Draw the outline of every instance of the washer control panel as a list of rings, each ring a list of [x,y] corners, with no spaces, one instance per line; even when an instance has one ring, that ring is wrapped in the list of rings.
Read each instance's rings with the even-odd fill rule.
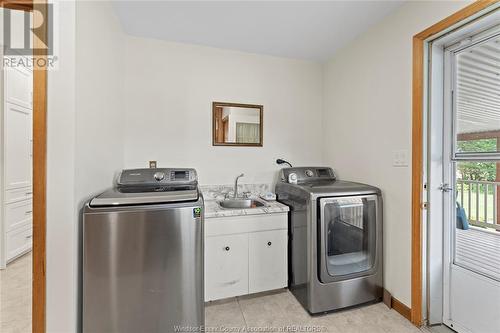
[[[160,181],[164,179],[165,177],[165,173],[163,172],[156,172],[154,175],[155,180]]]
[[[189,170],[171,170],[170,173],[170,180],[173,181],[189,181],[190,177],[190,173]]]
[[[127,169],[122,171],[118,179],[117,184],[119,187],[128,186],[175,185],[191,185],[197,183],[197,175],[195,169],[181,168],[176,169],[172,168],[146,168],[144,169]]]

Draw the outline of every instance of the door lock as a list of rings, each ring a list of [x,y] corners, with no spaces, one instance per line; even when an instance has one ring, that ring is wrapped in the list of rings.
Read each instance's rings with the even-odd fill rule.
[[[453,191],[453,187],[450,186],[450,184],[444,183],[442,184],[437,188],[441,191],[444,192],[449,192]]]

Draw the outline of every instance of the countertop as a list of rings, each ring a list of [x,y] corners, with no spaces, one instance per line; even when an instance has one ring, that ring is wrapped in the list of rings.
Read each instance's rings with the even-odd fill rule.
[[[283,213],[289,211],[289,207],[283,204],[276,201],[266,201],[259,199],[258,200],[266,204],[266,206],[257,208],[237,209],[233,209],[221,208],[218,204],[217,200],[205,200],[205,218],[227,217],[230,216],[257,215],[262,214]]]

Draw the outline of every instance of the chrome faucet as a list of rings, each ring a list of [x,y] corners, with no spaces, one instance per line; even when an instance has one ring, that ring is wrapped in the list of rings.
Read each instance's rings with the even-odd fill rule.
[[[241,174],[240,175],[236,177],[235,182],[233,198],[235,199],[237,198],[238,188],[238,182],[239,178],[243,177],[244,175],[243,173]]]

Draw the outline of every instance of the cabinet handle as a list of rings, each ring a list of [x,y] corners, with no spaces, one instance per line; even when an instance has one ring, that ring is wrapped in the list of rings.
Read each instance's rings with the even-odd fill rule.
[[[225,252],[226,251],[229,251],[231,249],[229,248],[231,247],[228,246],[224,247]]]
[[[25,214],[27,215],[32,213],[33,212],[31,209],[30,211],[26,211]]]
[[[32,237],[32,235],[27,236],[24,238],[28,239],[31,239]]]
[[[272,244],[272,242],[270,241],[266,244],[269,246],[273,245]]]
[[[34,192],[27,192],[24,194],[29,195],[30,195]]]

